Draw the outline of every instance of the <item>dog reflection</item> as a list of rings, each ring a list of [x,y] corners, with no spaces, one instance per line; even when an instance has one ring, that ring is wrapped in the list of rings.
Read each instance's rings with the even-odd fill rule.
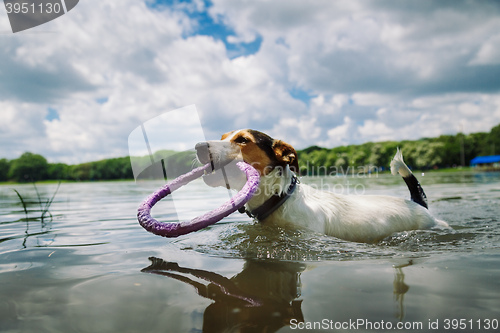
[[[393,291],[394,297],[396,304],[396,312],[395,316],[397,317],[399,321],[403,321],[405,314],[404,301],[404,297],[410,288],[404,281],[405,277],[403,270],[403,268],[413,265],[413,260],[409,260],[408,263],[396,265],[392,266],[395,270],[395,273],[393,285]]]
[[[176,263],[152,257],[150,266],[141,271],[166,276],[183,282],[192,285],[200,296],[213,300],[214,302],[206,308],[203,318],[203,332],[274,332],[287,325],[294,319],[298,322],[304,322],[301,306],[302,300],[296,300],[300,295],[300,273],[305,269],[304,265],[299,263],[267,262],[252,260],[247,260],[242,271],[230,279],[213,272],[203,270],[181,267]],[[209,282],[207,285],[188,277],[190,275],[195,278]]]

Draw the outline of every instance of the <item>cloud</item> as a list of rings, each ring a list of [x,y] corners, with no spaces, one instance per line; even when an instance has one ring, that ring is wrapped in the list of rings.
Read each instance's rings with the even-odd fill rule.
[[[489,38],[483,43],[473,59],[469,63],[469,65],[500,65],[500,33]]]
[[[46,155],[50,161],[78,162],[127,155],[127,138],[129,133],[143,122],[168,111],[192,104],[196,104],[207,139],[213,139],[230,130],[241,128],[254,128],[303,148],[312,145],[331,146],[369,141],[411,139],[457,132],[462,126],[467,132],[488,130],[500,121],[500,115],[499,10],[497,2],[439,1],[400,2],[384,1],[263,1],[241,2],[225,0],[203,1],[157,1],[125,0],[114,3],[88,0],[81,3],[69,13],[49,23],[18,34],[2,34],[0,73],[0,104],[4,121],[0,126],[3,146],[1,157],[15,158],[27,150]],[[5,29],[6,15],[0,12],[0,28]]]
[[[156,52],[155,45],[161,45],[177,37],[183,30],[183,18],[168,12],[151,12],[142,2],[128,0],[121,2],[123,7],[107,3],[87,1],[80,4],[76,10],[43,26],[5,38],[5,45],[0,66],[0,98],[14,114],[5,129],[6,144],[2,153],[12,158],[27,150],[50,155],[68,162],[77,162],[120,154],[125,155],[126,144],[121,143],[127,131],[133,127],[129,122],[149,112],[140,109],[134,102],[144,100],[146,96],[138,98],[141,85],[146,80],[148,86],[161,80],[153,63]],[[48,108],[57,109],[60,119],[44,120]],[[24,145],[19,144],[19,123],[23,123],[22,134],[33,139],[23,139]],[[111,101],[101,104],[94,102],[103,98]],[[126,101],[131,104],[122,105]]]
[[[464,128],[486,130],[500,121],[496,107],[484,101],[484,94],[498,95],[500,88],[500,69],[496,55],[496,40],[500,23],[497,19],[500,8],[497,3],[487,2],[482,6],[466,1],[440,2],[424,1],[410,4],[379,1],[316,1],[305,6],[299,1],[287,1],[286,10],[281,3],[259,1],[249,5],[233,1],[213,1],[218,15],[225,15],[236,31],[260,33],[264,40],[262,50],[255,56],[265,58],[266,68],[278,66],[288,75],[275,77],[285,86],[298,86],[316,96],[305,114],[295,119],[308,115],[316,118],[316,123],[321,132],[317,137],[326,145],[357,143],[368,140],[403,139],[415,139],[420,137],[456,132],[464,121],[470,124]],[[416,109],[413,104],[423,100],[433,101],[432,96],[440,96],[439,105]],[[473,112],[461,112],[459,105],[477,105]],[[347,96],[348,103],[331,102],[340,96]],[[310,143],[310,137],[302,136],[302,143]],[[492,111],[488,116],[484,116],[483,107]],[[267,56],[280,53],[280,59]],[[344,136],[341,142],[332,138]]]
[[[282,4],[259,2],[252,6],[222,0],[214,3],[224,8],[236,31],[247,31],[256,30],[266,40],[274,40],[279,37],[285,42],[289,50],[286,61],[289,66],[289,78],[300,86],[322,93],[339,92],[343,93],[360,92],[370,92],[399,94],[406,93],[418,93],[422,94],[476,91],[487,88],[494,92],[500,90],[500,82],[493,77],[500,75],[500,67],[489,62],[487,67],[469,65],[477,54],[494,52],[478,50],[493,48],[489,36],[499,30],[498,6],[481,6],[471,5],[467,2],[453,2],[453,7],[447,2],[420,2],[411,6],[391,5],[385,2],[356,1],[316,2],[305,7],[301,1],[287,1],[287,10],[283,10]],[[265,47],[276,47],[266,42]]]
[[[56,32],[45,35],[25,33],[12,41],[8,57],[13,65],[4,64],[1,74],[8,80],[20,82],[14,87],[0,89],[2,97],[18,117],[23,117],[21,105],[27,105],[37,113],[38,121],[31,122],[24,130],[39,137],[24,148],[10,143],[3,152],[10,157],[18,156],[25,149],[53,156],[57,160],[73,163],[106,157],[126,155],[127,135],[141,123],[159,114],[190,104],[197,104],[206,131],[212,138],[235,128],[250,126],[260,127],[271,119],[276,122],[284,110],[304,110],[305,106],[291,97],[283,87],[274,83],[274,79],[259,65],[259,61],[251,56],[229,59],[224,42],[210,36],[185,34],[193,30],[194,24],[184,12],[173,11],[168,8],[152,9],[139,1],[127,0],[117,5],[86,2],[74,15],[55,20],[50,27]],[[58,119],[45,120],[48,108],[57,110]],[[92,25],[86,21],[92,15]],[[12,132],[7,138],[16,138]],[[13,132],[7,125],[6,131]]]

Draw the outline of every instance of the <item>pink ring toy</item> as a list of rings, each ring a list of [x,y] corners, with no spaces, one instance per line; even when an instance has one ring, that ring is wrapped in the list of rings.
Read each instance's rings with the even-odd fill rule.
[[[210,163],[195,169],[171,181],[149,196],[138,208],[138,220],[142,227],[148,231],[164,237],[175,237],[202,229],[219,221],[240,208],[253,197],[260,181],[260,175],[252,166],[244,162],[237,162],[238,168],[246,174],[247,181],[244,187],[232,198],[216,209],[187,221],[167,223],[160,222],[152,217],[150,212],[152,207],[160,200],[193,180],[202,176],[205,170],[211,170]]]

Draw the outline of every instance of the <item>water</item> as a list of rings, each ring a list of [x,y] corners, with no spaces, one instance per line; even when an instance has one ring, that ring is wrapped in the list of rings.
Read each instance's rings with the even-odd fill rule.
[[[36,192],[32,185],[1,185],[0,191],[0,332],[291,332],[302,328],[365,332],[432,332],[440,331],[459,332],[498,331],[500,316],[500,173],[429,173],[419,177],[430,201],[430,209],[435,216],[449,222],[453,230],[416,231],[399,233],[376,244],[353,243],[310,232],[287,230],[253,223],[245,216],[236,213],[207,229],[175,239],[167,239],[145,232],[136,221],[136,207],[160,183],[151,183],[148,189],[137,186],[134,182],[62,183],[47,215],[42,219]],[[363,178],[303,178],[302,182],[338,191],[409,196],[401,178],[386,175]],[[196,182],[176,196],[175,205],[180,216],[200,214],[215,207],[228,194],[223,190],[215,190]],[[153,209],[154,216],[162,220],[173,220],[177,218],[170,204],[163,202]],[[45,201],[56,191],[56,184],[38,185],[39,196]],[[13,187],[21,194],[27,203],[27,217]]]

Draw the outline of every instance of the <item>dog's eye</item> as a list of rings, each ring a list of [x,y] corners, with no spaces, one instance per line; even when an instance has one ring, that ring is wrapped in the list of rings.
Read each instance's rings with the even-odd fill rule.
[[[242,144],[246,144],[249,140],[242,136],[238,137],[234,140],[235,143]]]

